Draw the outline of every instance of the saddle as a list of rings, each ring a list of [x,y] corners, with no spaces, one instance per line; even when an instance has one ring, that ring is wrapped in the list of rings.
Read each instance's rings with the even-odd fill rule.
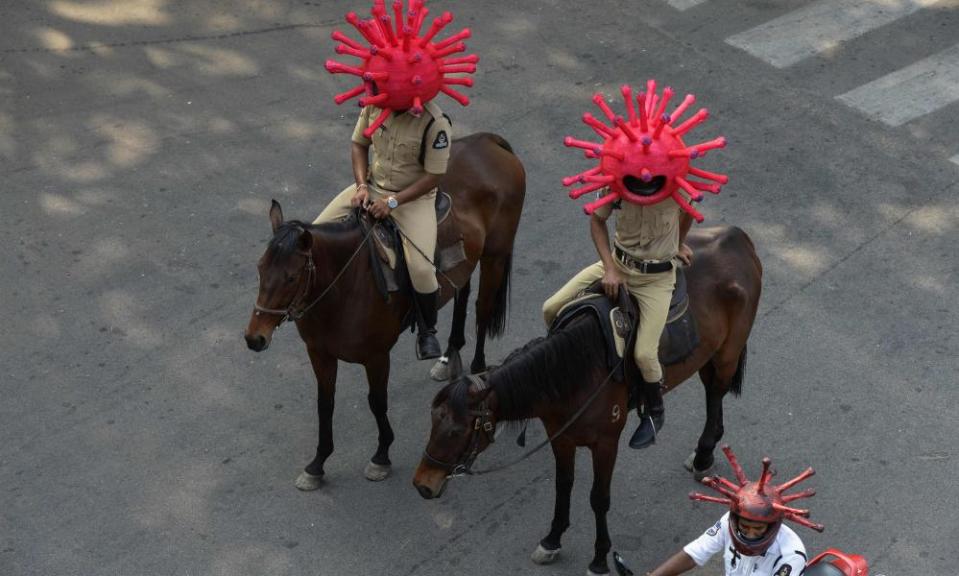
[[[632,355],[625,352],[632,350],[638,330],[639,316],[637,303],[633,297],[624,298],[625,290],[621,291],[619,304],[613,303],[605,294],[600,281],[596,281],[581,292],[561,309],[549,330],[550,334],[567,325],[574,318],[583,313],[593,313],[600,323],[606,341],[608,369],[612,369],[619,364],[619,359],[625,359],[623,366],[632,366]],[[694,317],[690,310],[685,271],[678,267],[676,274],[676,282],[669,308],[666,325],[660,339],[659,350],[660,362],[665,366],[683,362],[700,343]],[[624,377],[625,373],[620,372],[617,376]]]
[[[371,265],[377,287],[384,299],[388,299],[390,294],[403,290],[412,289],[404,258],[398,256],[402,251],[402,237],[395,222],[391,217],[381,221],[371,235],[374,248],[371,252]],[[439,271],[446,272],[458,265],[466,260],[463,237],[455,218],[450,218],[452,210],[452,199],[445,191],[437,191],[435,204],[437,224],[437,243],[435,253],[429,256]],[[366,232],[373,224],[369,218],[360,218]]]

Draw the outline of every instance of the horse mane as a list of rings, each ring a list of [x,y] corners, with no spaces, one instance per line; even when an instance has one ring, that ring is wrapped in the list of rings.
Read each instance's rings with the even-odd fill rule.
[[[538,337],[510,353],[500,366],[490,369],[487,378],[487,384],[496,395],[498,402],[498,419],[502,421],[527,420],[535,404],[544,399],[554,401],[567,397],[585,383],[591,381],[593,373],[597,367],[605,365],[604,339],[599,324],[592,315],[584,314],[562,329],[546,337]],[[468,392],[471,381],[467,376],[462,376],[442,389],[433,400],[434,407],[448,399],[455,413],[464,414],[468,406]]]
[[[355,210],[347,219],[317,224],[308,223],[300,220],[291,220],[283,222],[277,229],[267,248],[279,256],[284,256],[292,254],[297,251],[297,241],[302,232],[321,231],[335,234],[356,229],[359,224],[359,219]]]

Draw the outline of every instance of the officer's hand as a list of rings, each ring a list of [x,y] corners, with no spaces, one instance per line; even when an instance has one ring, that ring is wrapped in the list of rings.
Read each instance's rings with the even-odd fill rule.
[[[375,219],[383,219],[389,216],[391,212],[391,210],[384,199],[378,199],[370,204],[367,210]]]
[[[369,193],[367,185],[360,185],[357,189],[354,195],[351,200],[351,206],[355,208],[358,207],[366,208],[369,203]]]
[[[691,265],[693,257],[693,252],[687,244],[683,243],[680,247],[679,251],[677,256],[682,263],[687,266]]]
[[[602,283],[605,293],[609,298],[614,300],[618,298],[618,291],[623,282],[621,277],[616,269],[612,267],[608,267],[605,271],[602,279]]]

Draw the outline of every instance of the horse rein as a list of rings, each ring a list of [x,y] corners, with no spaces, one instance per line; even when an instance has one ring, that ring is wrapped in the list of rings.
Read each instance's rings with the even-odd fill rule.
[[[256,315],[267,314],[281,316],[279,324],[289,319],[295,321],[301,318],[315,305],[325,297],[343,275],[366,244],[377,225],[375,222],[367,232],[353,253],[328,286],[312,302],[298,310],[296,308],[300,301],[306,299],[311,291],[316,280],[316,270],[312,251],[298,253],[306,257],[304,267],[307,277],[304,289],[302,279],[303,273],[300,274],[301,281],[293,298],[286,309],[275,309],[267,308],[255,303],[254,308]]]

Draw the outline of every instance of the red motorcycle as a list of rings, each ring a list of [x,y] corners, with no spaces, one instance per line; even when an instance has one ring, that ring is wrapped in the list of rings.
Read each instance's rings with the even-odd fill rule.
[[[847,554],[837,549],[830,548],[810,560],[807,564],[803,576],[868,576],[868,564],[864,556],[853,554]],[[614,551],[613,558],[617,573],[621,576],[634,576],[634,572],[627,567],[623,559],[618,553]]]

